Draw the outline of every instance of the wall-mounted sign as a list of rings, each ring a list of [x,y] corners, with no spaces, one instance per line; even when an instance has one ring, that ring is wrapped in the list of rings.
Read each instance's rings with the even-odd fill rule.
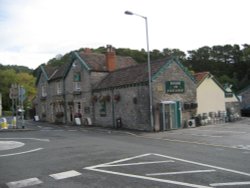
[[[185,88],[184,81],[166,81],[166,93],[183,93],[185,92]]]

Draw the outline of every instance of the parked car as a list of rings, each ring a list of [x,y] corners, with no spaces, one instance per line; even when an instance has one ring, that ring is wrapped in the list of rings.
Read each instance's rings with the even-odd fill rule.
[[[242,109],[241,110],[241,116],[250,117],[250,106],[249,106],[247,107],[246,107]]]

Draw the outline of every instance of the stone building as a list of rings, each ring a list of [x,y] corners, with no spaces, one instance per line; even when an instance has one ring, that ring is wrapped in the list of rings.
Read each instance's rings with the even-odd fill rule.
[[[249,86],[238,92],[238,96],[240,97],[241,101],[241,108],[246,108],[250,106],[250,84]]]
[[[186,123],[196,112],[197,105],[196,98],[196,85],[195,80],[177,59],[171,58],[162,59],[151,63],[152,73],[152,83],[154,127],[150,127],[148,73],[147,64],[137,64],[132,58],[117,56],[112,46],[107,46],[107,54],[99,54],[88,51],[82,52],[72,52],[72,59],[58,68],[41,67],[37,82],[38,91],[36,109],[42,120],[53,122],[70,123],[74,123],[75,117],[79,117],[85,123],[93,123],[100,126],[113,127],[121,127],[131,129],[154,131],[176,129],[184,127]],[[85,121],[87,119],[92,121]]]

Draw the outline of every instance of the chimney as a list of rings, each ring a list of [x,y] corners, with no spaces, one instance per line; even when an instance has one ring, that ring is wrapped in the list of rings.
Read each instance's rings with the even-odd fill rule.
[[[85,48],[84,51],[85,54],[89,54],[93,52],[92,51],[90,48]]]
[[[106,60],[106,66],[108,71],[110,71],[110,72],[115,70],[116,66],[116,56],[114,48],[113,49],[112,45],[107,45]]]

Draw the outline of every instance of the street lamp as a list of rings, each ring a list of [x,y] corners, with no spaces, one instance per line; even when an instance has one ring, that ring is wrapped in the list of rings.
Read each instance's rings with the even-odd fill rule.
[[[149,46],[148,29],[148,24],[147,17],[128,11],[123,12],[127,15],[133,15],[143,18],[145,20],[146,32],[147,51],[147,57],[148,73],[149,95],[150,114],[150,125],[152,130],[154,130],[154,126],[153,111],[153,105],[152,88],[152,77],[151,72],[150,55]]]

